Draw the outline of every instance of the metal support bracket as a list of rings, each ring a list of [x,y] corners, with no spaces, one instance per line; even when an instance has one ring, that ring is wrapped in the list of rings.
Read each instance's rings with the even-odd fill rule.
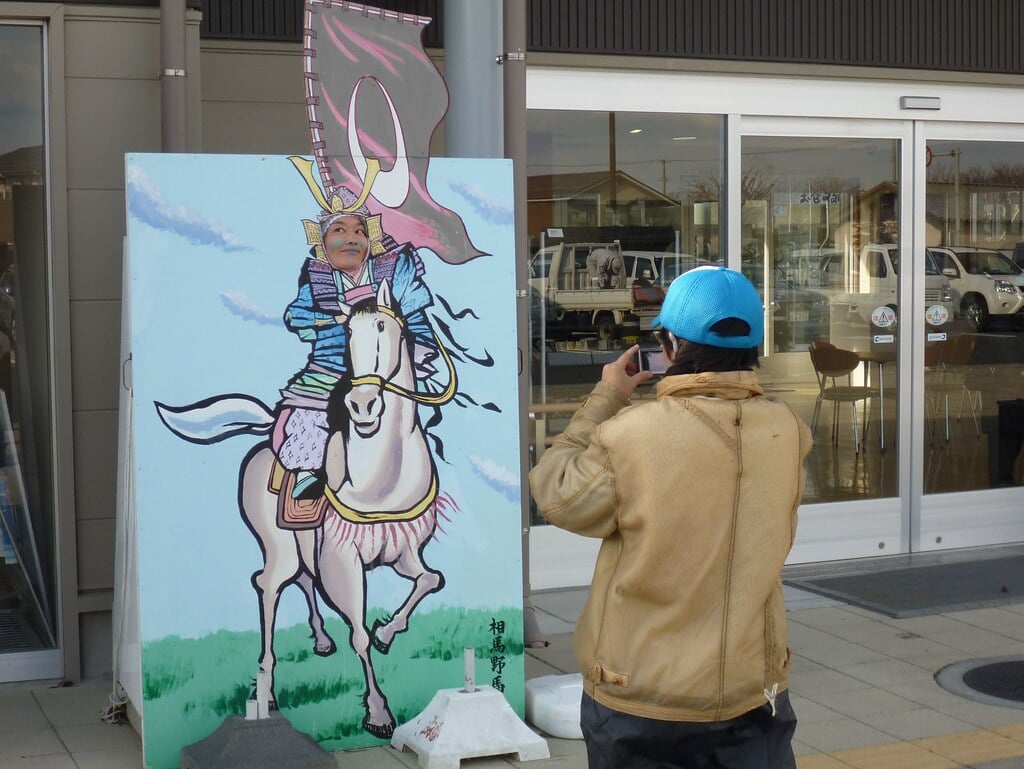
[[[507,62],[526,62],[526,52],[519,50],[510,52],[505,52],[496,57],[496,62],[498,65],[502,65]]]

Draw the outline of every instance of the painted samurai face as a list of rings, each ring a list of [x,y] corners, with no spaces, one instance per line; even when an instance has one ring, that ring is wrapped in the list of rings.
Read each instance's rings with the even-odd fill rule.
[[[365,223],[361,217],[354,216],[342,216],[331,222],[323,237],[323,244],[328,260],[334,268],[356,276],[366,260],[369,250],[369,242]]]

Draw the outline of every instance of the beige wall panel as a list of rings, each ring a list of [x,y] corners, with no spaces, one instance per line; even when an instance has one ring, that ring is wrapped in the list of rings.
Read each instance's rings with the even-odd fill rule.
[[[92,19],[68,18],[65,26],[66,44],[65,51],[66,73],[68,77],[108,78],[113,79],[157,79],[160,69],[160,42],[159,13],[153,8],[150,22],[136,18],[114,19]]]
[[[75,509],[78,520],[114,518],[116,511],[116,498],[118,437],[117,432],[118,414],[116,410],[76,412],[73,417],[74,430],[75,492]]]
[[[304,83],[302,75],[302,60],[298,43],[288,47],[290,51],[283,53],[280,46],[269,49],[212,48],[205,42],[202,47],[200,59],[204,101],[266,102],[290,102],[296,104],[299,111],[304,112]]]
[[[69,190],[68,198],[69,218],[69,271],[71,300],[121,300],[123,239],[125,224],[125,198],[122,190]]]
[[[203,105],[203,151],[213,153],[310,154],[310,141],[303,98],[302,61],[298,44],[268,43],[264,44],[203,41],[201,54]],[[431,154],[443,154],[443,132],[438,129],[431,143]]]
[[[124,189],[124,153],[160,151],[160,89],[158,81],[69,78],[67,82],[67,149],[69,189]]]
[[[82,679],[86,681],[109,680],[112,676],[112,620],[111,611],[82,614],[80,618],[81,660],[82,670]],[[139,754],[136,766],[141,766],[141,756]]]
[[[116,301],[79,301],[71,303],[70,313],[71,317],[73,411],[116,411],[118,404],[120,371],[119,367],[121,303]]]
[[[203,102],[203,152],[212,153],[274,154],[309,154],[311,142],[304,110],[300,104],[263,104],[216,102]]]
[[[114,558],[115,520],[107,519],[78,521],[77,526],[79,591],[108,590],[114,586]]]

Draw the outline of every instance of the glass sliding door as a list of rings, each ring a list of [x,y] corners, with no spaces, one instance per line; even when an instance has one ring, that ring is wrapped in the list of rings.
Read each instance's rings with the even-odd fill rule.
[[[949,282],[954,300],[950,320],[942,329],[927,328],[923,375],[924,423],[920,436],[923,447],[923,498],[920,526],[920,548],[933,549],[1024,539],[1020,501],[1024,475],[1024,222],[1024,142],[1009,129],[984,131],[994,138],[979,138],[981,131],[950,128],[930,130],[924,153],[923,258]],[[940,138],[959,134],[965,138]]]
[[[892,446],[897,415],[895,369],[899,322],[898,141],[883,139],[811,138],[749,136],[743,139],[742,269],[762,291],[768,312],[766,341],[761,376],[814,427],[817,441],[804,498],[804,504],[896,496],[898,479]],[[881,381],[889,373],[888,390],[872,388],[870,383]],[[850,372],[831,376],[846,366]],[[833,381],[846,390],[836,391]]]
[[[801,509],[801,531],[791,562],[896,553],[903,545],[900,494],[900,454],[896,449],[900,416],[899,362],[903,268],[901,257],[901,155],[905,125],[893,123],[891,137],[857,136],[857,125],[834,124],[825,127],[830,134],[850,130],[853,135],[803,135],[813,130],[813,122],[784,121],[774,136],[772,121],[743,121],[741,142],[739,234],[739,267],[761,291],[766,307],[766,335],[759,378],[772,396],[786,402],[815,430],[815,445],[807,464],[807,481]],[[797,127],[800,135],[783,133]]]
[[[50,677],[59,674],[55,620],[56,609],[51,449],[52,443],[49,366],[49,337],[44,85],[44,29],[37,25],[0,24],[0,141],[0,681]]]

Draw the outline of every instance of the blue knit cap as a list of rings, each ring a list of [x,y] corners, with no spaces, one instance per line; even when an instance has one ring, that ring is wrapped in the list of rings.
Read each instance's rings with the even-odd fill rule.
[[[692,269],[679,276],[671,283],[659,313],[652,323],[653,327],[661,326],[680,338],[699,344],[736,349],[755,347],[762,343],[764,335],[764,312],[762,300],[751,282],[741,273],[718,266],[706,266]],[[750,332],[743,336],[720,336],[711,330],[711,326],[725,318],[737,318],[749,324]]]

